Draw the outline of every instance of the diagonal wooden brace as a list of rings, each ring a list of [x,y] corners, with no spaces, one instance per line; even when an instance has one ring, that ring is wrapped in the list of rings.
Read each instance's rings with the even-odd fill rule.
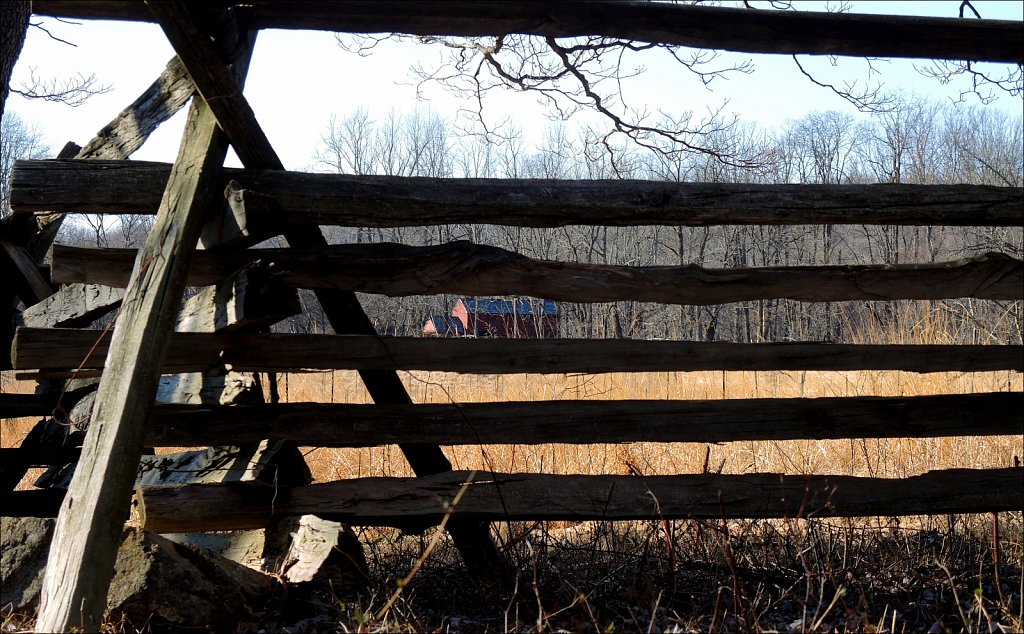
[[[247,168],[284,170],[283,165],[256,119],[253,111],[208,38],[192,18],[187,2],[161,0],[147,3],[183,63],[199,93],[210,107],[242,162]],[[468,568],[482,577],[499,580],[507,566],[490,537],[488,525],[484,523],[452,521],[448,525],[449,531]],[[316,296],[336,333],[376,335],[375,330],[352,291],[317,291]],[[374,402],[381,404],[408,404],[412,401],[395,371],[361,371],[360,375]],[[404,444],[400,446],[415,473],[422,476],[451,470],[451,464],[437,445]],[[327,247],[327,243],[317,225],[287,227],[284,235],[290,246],[303,249]]]
[[[110,350],[79,464],[59,514],[42,588],[37,631],[60,632],[79,627],[87,631],[100,629],[106,607],[107,593],[141,454],[146,422],[151,415],[163,360],[186,284],[187,270],[210,205],[220,197],[219,175],[226,153],[215,116],[207,104],[194,99],[180,149],[153,228],[139,256],[112,335]]]

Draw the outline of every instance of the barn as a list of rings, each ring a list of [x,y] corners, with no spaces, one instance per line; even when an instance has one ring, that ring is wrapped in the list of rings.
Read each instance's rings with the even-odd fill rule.
[[[558,338],[560,330],[560,312],[554,301],[528,298],[477,298],[463,297],[456,302],[451,315],[463,325],[467,334],[479,337],[527,338]]]
[[[434,315],[427,321],[422,330],[423,336],[452,337],[461,337],[466,335],[466,330],[463,322],[453,316],[445,315]]]

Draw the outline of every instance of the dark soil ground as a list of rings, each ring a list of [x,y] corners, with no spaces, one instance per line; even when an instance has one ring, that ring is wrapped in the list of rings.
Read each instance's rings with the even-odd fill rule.
[[[406,585],[401,583],[428,547],[428,536],[412,538],[386,532],[365,533],[373,581],[371,590],[322,592],[316,597],[320,618],[300,624],[310,629],[364,631],[514,632],[531,631],[606,632],[804,632],[1022,632],[1022,514],[1000,514],[996,533],[992,516],[812,521],[590,523],[558,528],[536,524],[507,526],[502,542],[515,568],[495,585],[469,577],[449,542],[442,540]]]
[[[1021,632],[1023,548],[1022,513],[999,514],[997,531],[992,516],[970,516],[860,520],[812,520],[725,522],[588,523],[566,526],[519,524],[501,527],[499,539],[514,569],[484,580],[469,575],[447,538],[431,545],[431,533],[407,537],[394,530],[366,529],[360,535],[369,560],[371,580],[346,587],[313,587],[284,590],[255,631],[274,632],[536,632]],[[31,620],[8,615],[3,631],[31,628]],[[127,623],[111,623],[111,631],[140,631]]]

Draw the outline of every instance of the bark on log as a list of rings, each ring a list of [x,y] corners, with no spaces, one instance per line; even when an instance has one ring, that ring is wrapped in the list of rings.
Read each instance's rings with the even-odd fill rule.
[[[1021,468],[938,470],[900,480],[836,475],[809,476],[785,474],[637,476],[601,476],[451,472],[416,478],[360,478],[287,489],[240,485],[192,485],[143,488],[137,493],[142,526],[155,531],[250,529],[267,526],[275,514],[315,513],[319,516],[356,525],[396,525],[415,519],[439,521],[449,510],[458,490],[467,488],[452,517],[491,521],[627,520],[843,517],[1021,511],[1024,498],[1024,472]]]
[[[189,286],[213,284],[227,273],[255,260],[272,266],[283,281],[299,288],[331,288],[395,296],[450,294],[475,295],[516,295],[585,303],[630,300],[677,304],[706,305],[780,298],[811,302],[860,300],[941,299],[964,297],[1011,300],[1024,299],[1024,262],[1000,253],[928,264],[816,266],[715,269],[695,265],[638,267],[583,264],[532,259],[500,248],[461,241],[437,246],[415,247],[398,244],[342,245],[316,251],[279,249],[197,252],[189,272]],[[115,286],[127,285],[136,251],[129,249],[95,249],[55,245],[51,252],[53,281],[61,283],[85,282]]]
[[[761,440],[1024,435],[1024,393],[999,393],[905,397],[859,397],[669,401],[558,401],[408,405],[404,406],[300,403],[241,407],[157,406],[146,440],[147,446],[202,446],[228,442],[240,443],[265,438],[288,439],[301,446],[332,447],[378,446],[395,443],[427,443],[443,445],[650,442],[692,442],[713,443],[747,440]]]
[[[974,226],[1024,226],[1024,188],[971,185],[926,185],[892,184],[863,185],[686,183],[619,180],[451,179],[315,174],[259,169],[225,169],[221,183],[226,187],[232,180],[261,198],[255,217],[265,220],[268,196],[284,211],[279,222],[347,226],[391,227],[473,223],[547,227],[587,224],[618,226],[642,225],[791,224],[880,224]],[[55,210],[88,213],[154,213],[171,167],[167,164],[145,162],[19,161],[14,164],[10,198],[15,214]]]
[[[226,364],[237,370],[281,371],[303,369],[422,370],[493,374],[536,373],[727,370],[902,370],[916,372],[1014,370],[1024,371],[1024,345],[874,345],[814,343],[777,343],[755,344],[643,340],[510,339],[440,339],[341,335],[174,333],[164,363],[163,372],[194,371]],[[16,369],[100,368],[109,345],[98,331],[18,328],[11,357]]]
[[[425,35],[497,36],[508,32],[558,37],[597,35],[682,46],[754,53],[832,55],[980,60],[1024,63],[1020,23],[1007,21],[811,12],[767,11],[626,2],[541,2],[451,1],[421,4],[393,0],[368,2],[308,0],[283,3],[270,0],[252,1],[255,28],[314,29],[363,33],[405,33]],[[112,0],[34,0],[33,11],[39,14],[83,19],[154,20],[143,5]],[[213,12],[223,8],[224,2],[206,2],[199,11]]]
[[[193,88],[190,78],[176,55],[169,62],[153,84],[131,104],[100,130],[96,135],[77,155],[76,159],[116,160],[128,157],[143,144],[148,137],[159,125],[181,109],[193,95]]]
[[[110,285],[82,284],[73,283],[63,287],[45,300],[25,309],[22,314],[25,325],[32,327],[64,327],[68,328],[86,326],[98,318],[119,307],[124,296],[123,288],[114,288]]]

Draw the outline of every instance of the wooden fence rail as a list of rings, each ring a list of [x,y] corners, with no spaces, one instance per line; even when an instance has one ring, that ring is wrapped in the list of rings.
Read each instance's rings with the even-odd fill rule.
[[[1024,468],[939,470],[899,480],[850,476],[761,474],[733,475],[708,474],[642,477],[454,472],[416,478],[358,478],[289,489],[257,485],[177,485],[144,487],[137,493],[142,526],[158,532],[255,529],[268,526],[275,515],[312,514],[356,525],[404,525],[411,521],[436,522],[443,517],[459,490],[469,481],[466,492],[454,511],[455,517],[485,521],[718,519],[737,518],[798,518],[840,516],[878,516],[1013,511],[1024,509]]]
[[[317,335],[246,333],[173,333],[162,372],[200,371],[224,364],[238,371],[278,371],[307,369],[422,370],[488,374],[531,373],[586,373],[713,370],[901,370],[915,372],[1012,370],[1024,371],[1024,345],[873,345],[813,343],[743,343],[634,340],[542,339],[437,339],[351,335]],[[15,369],[56,370],[103,367],[109,340],[98,330],[18,328],[11,356]]]
[[[1024,299],[1024,262],[999,253],[930,264],[816,266],[715,269],[695,265],[638,267],[583,264],[532,259],[501,248],[461,241],[438,246],[414,247],[399,244],[341,245],[315,251],[284,249],[197,252],[189,272],[190,286],[212,285],[253,260],[271,263],[283,282],[299,288],[332,288],[396,296],[450,293],[468,295],[520,295],[575,302],[607,302],[630,300],[678,304],[703,305],[781,298],[812,302],[862,300],[974,298],[1008,300]],[[61,283],[86,283],[120,287],[128,284],[136,254],[134,249],[94,249],[56,245],[52,250],[51,280]]]
[[[768,440],[872,438],[925,438],[1024,434],[1024,394],[1017,392],[917,396],[682,400],[557,401],[396,405],[303,403],[234,406],[157,404],[143,444],[149,447],[214,446],[258,442],[268,438],[289,440],[298,445],[322,447],[366,447],[409,442],[444,445],[651,442],[694,442],[709,443]],[[19,449],[0,449],[0,458],[51,464],[65,463],[78,450],[71,446],[27,451]]]
[[[902,479],[825,475],[749,474],[745,475],[601,476],[451,472],[414,478],[360,478],[287,489],[251,483],[144,486],[136,491],[143,527],[160,533],[256,529],[269,527],[276,517],[310,514],[355,525],[425,526],[439,522],[459,490],[471,482],[453,514],[465,520],[502,521],[541,521],[803,518],[940,514],[1021,511],[1024,505],[1024,470],[1018,468],[938,470]],[[63,497],[63,490],[0,492],[0,506],[9,515],[54,516]]]
[[[602,35],[646,42],[757,53],[909,57],[1024,63],[1019,23],[1010,21],[792,11],[763,11],[668,4],[620,2],[514,2],[465,0],[417,6],[400,0],[366,2],[311,0],[257,0],[250,3],[254,28],[316,29],[362,33],[407,33],[425,35],[490,36],[515,33],[560,37]],[[33,4],[34,13],[68,18],[154,21],[154,17],[143,4],[108,0],[37,0]],[[208,2],[198,5],[200,12],[217,15],[224,2]]]
[[[980,226],[1024,226],[1024,188],[971,185],[931,185],[885,184],[861,185],[687,183],[619,180],[573,180],[453,179],[315,174],[270,170],[223,169],[223,186],[234,180],[244,189],[233,194],[237,208],[247,211],[246,197],[257,193],[260,205],[249,220],[275,224],[295,222],[364,227],[387,227],[477,223],[539,227],[556,227],[581,224],[618,226],[649,225],[708,226],[718,224],[878,224]],[[10,201],[14,212],[156,213],[171,165],[138,161],[49,161],[16,161],[11,181]],[[266,197],[280,210],[267,219]]]
[[[18,418],[32,416],[38,416],[50,414],[57,403],[57,394],[0,394],[0,419],[9,418]]]
[[[607,401],[566,401],[393,405],[299,403],[253,406],[157,406],[145,441],[148,446],[203,446],[252,442],[266,438],[287,439],[301,446],[334,447],[360,447],[405,442],[443,445],[650,442],[697,442],[712,443],[746,440],[765,440],[1024,435],[1024,394],[1017,392],[962,395],[701,400],[685,401],[637,400]]]

